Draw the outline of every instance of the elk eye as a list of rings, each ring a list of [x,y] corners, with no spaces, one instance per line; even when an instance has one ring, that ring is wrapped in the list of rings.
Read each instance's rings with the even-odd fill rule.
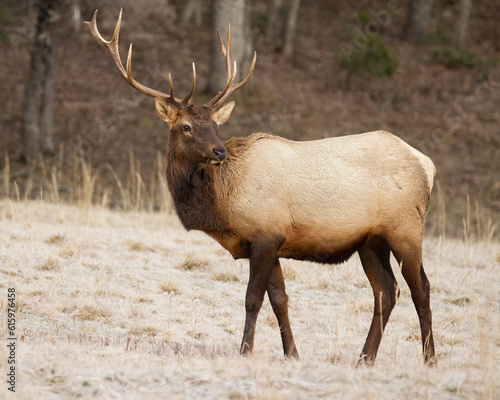
[[[187,125],[183,125],[182,128],[182,130],[185,132],[191,132],[191,128],[190,126],[186,124]]]

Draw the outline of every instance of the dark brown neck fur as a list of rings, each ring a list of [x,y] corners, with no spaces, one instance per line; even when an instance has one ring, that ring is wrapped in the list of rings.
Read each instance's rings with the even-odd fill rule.
[[[224,144],[228,153],[228,158],[219,166],[211,166],[204,164],[190,164],[185,162],[172,136],[169,141],[167,149],[167,163],[166,176],[169,189],[172,196],[177,213],[184,227],[188,230],[200,230],[208,233],[228,230],[230,221],[228,201],[238,183],[240,175],[243,171],[244,165],[244,154],[256,140],[272,137],[270,135],[260,134],[255,134],[244,138],[233,138]]]

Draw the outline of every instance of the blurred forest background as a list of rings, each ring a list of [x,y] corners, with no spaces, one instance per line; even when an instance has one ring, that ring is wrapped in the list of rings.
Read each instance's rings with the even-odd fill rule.
[[[198,79],[193,104],[202,104],[214,96],[217,90],[214,37],[215,28],[226,29],[219,22],[232,18],[233,52],[244,50],[239,59],[238,68],[245,76],[252,60],[245,55],[257,51],[257,65],[250,85],[232,97],[238,105],[221,133],[222,139],[263,131],[296,140],[309,140],[381,129],[390,131],[432,158],[438,171],[429,218],[429,232],[439,234],[498,237],[500,209],[500,12],[496,0],[375,0],[371,1],[295,0],[185,0],[2,0],[0,4],[0,75],[2,79],[0,125],[1,196],[96,204],[124,209],[164,209],[170,207],[163,177],[168,127],[156,117],[153,101],[122,82],[104,49],[100,47],[82,22],[91,20],[94,9],[99,8],[98,26],[102,35],[110,40],[120,8],[124,8],[119,48],[124,62],[129,43],[134,42],[133,71],[137,81],[162,91],[168,91],[168,73],[172,74],[177,96],[183,97],[191,85],[191,62],[196,62]],[[32,73],[41,65],[53,65],[47,70]],[[29,141],[34,132],[39,135],[35,144]],[[51,10],[40,16],[39,7]],[[43,49],[37,60],[35,48]]]

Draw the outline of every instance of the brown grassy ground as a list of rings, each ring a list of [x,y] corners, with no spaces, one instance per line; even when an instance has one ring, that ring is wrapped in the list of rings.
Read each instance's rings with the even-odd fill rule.
[[[365,399],[497,399],[499,395],[500,319],[499,306],[500,246],[497,242],[427,238],[424,242],[424,260],[432,288],[432,305],[439,366],[431,370],[422,366],[418,322],[407,287],[399,273],[402,295],[389,323],[374,368],[354,368],[371,319],[372,293],[357,256],[337,267],[290,261],[283,262],[288,287],[292,325],[301,357],[301,361],[284,361],[277,324],[267,299],[261,312],[257,328],[256,353],[249,359],[238,356],[244,316],[244,295],[248,271],[247,262],[234,260],[210,238],[198,232],[185,232],[174,215],[168,213],[120,212],[94,207],[79,207],[53,203],[0,200],[0,272],[1,338],[5,337],[7,287],[15,287],[18,295],[17,326],[19,338],[17,388],[16,399],[70,399],[75,398],[122,399],[318,399],[322,398]],[[3,338],[0,346],[0,375],[6,377],[7,350]],[[6,382],[0,386],[0,398],[7,398]]]

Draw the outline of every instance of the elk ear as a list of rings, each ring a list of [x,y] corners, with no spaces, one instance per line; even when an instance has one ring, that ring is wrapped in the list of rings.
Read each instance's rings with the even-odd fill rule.
[[[216,125],[221,125],[225,123],[229,118],[232,111],[235,105],[235,104],[234,100],[216,109],[212,112],[212,119],[218,124]]]
[[[171,128],[175,122],[177,118],[178,113],[176,109],[164,99],[157,97],[155,100],[155,105],[157,113],[160,119],[166,122],[169,126]]]

